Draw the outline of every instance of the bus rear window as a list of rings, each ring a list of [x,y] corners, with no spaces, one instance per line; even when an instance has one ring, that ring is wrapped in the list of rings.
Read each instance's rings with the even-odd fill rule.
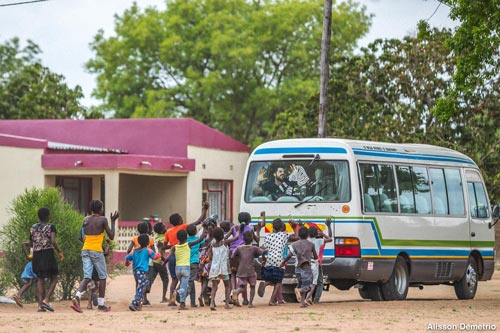
[[[299,160],[288,160],[284,161],[256,161],[251,163],[248,171],[245,195],[245,202],[289,202],[312,201],[330,201],[345,202],[350,201],[351,195],[349,175],[349,170],[347,161]]]

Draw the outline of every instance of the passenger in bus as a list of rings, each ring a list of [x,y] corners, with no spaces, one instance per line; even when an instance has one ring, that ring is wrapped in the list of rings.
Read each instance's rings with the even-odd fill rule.
[[[287,174],[286,169],[282,166],[276,166],[272,172],[272,179],[267,178],[266,175],[268,171],[263,168],[260,170],[257,178],[257,182],[254,188],[254,195],[270,195],[274,201],[283,196],[292,196],[296,183],[287,183]]]
[[[304,194],[307,188],[315,186],[315,182],[307,174],[304,168],[295,164],[291,164],[288,173],[285,167],[281,165],[270,168],[272,171],[273,179],[269,179],[265,176],[268,172],[264,167],[260,171],[253,191],[254,195],[269,195],[275,201],[284,196],[293,196],[298,198]]]

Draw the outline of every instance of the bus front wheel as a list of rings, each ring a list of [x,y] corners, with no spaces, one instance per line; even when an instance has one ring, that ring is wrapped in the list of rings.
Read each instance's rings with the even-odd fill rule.
[[[409,272],[407,264],[403,257],[398,256],[395,263],[392,274],[389,278],[389,280],[381,285],[382,292],[385,300],[389,301],[404,300],[406,299],[408,293],[409,283]]]
[[[476,261],[474,257],[469,257],[466,270],[462,279],[454,284],[454,287],[457,298],[461,300],[473,299],[476,293],[478,284],[478,273],[477,265]]]

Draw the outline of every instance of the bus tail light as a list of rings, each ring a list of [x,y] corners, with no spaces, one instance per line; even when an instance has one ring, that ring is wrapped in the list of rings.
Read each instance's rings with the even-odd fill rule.
[[[335,257],[360,257],[361,252],[360,247],[360,243],[358,238],[343,237],[341,238],[335,238]]]

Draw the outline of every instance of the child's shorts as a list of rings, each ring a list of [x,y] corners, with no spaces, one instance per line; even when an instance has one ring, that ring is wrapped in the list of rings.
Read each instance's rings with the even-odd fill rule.
[[[282,283],[284,275],[285,270],[282,268],[274,266],[266,266],[262,267],[261,272],[262,279],[273,284],[275,284]]]
[[[256,280],[257,282],[256,276],[251,276],[247,277],[237,277],[237,286],[241,287],[246,288],[247,284],[247,283],[252,287],[256,285]]]
[[[319,263],[315,260],[311,260],[311,268],[313,276],[312,279],[312,283],[313,285],[317,285],[318,280],[319,276]]]
[[[21,279],[24,281],[29,281],[30,279],[34,279],[38,277],[36,275],[33,271],[32,267],[32,263],[30,260],[26,265],[21,275]],[[26,283],[28,282],[24,282]]]
[[[227,281],[229,280],[229,275],[225,275],[221,274],[219,275],[214,277],[210,277],[209,280],[212,281],[218,280]]]
[[[303,288],[310,289],[313,281],[313,275],[311,267],[301,268],[302,267],[297,267],[295,268],[295,272],[298,282],[298,288]]]

